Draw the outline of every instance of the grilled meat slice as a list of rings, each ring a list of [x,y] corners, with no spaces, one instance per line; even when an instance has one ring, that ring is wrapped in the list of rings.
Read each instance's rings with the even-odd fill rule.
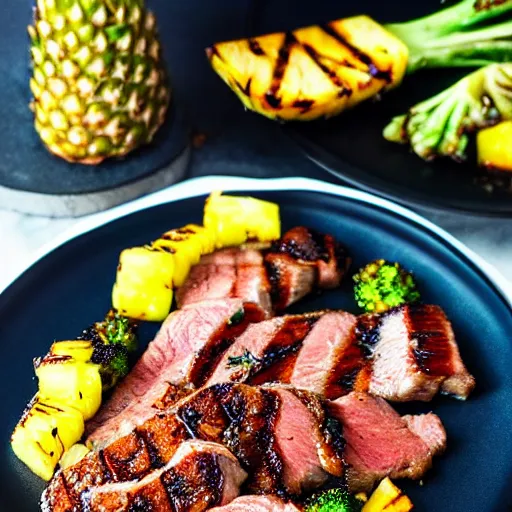
[[[270,286],[261,254],[257,251],[237,249],[240,256],[233,256],[233,249],[227,249],[215,254],[216,258],[211,255],[203,258],[200,263],[192,268],[185,284],[176,292],[177,303],[180,308],[184,306],[205,300],[225,298],[240,298],[247,302],[252,302],[258,305],[266,312],[267,316],[272,316],[273,309],[270,294]],[[217,260],[233,263],[213,263]]]
[[[200,386],[208,376],[208,371],[237,336],[241,334],[250,323],[258,322],[264,318],[264,313],[256,305],[244,302],[239,299],[223,299],[194,304],[171,314],[162,326],[154,341],[150,343],[146,351],[125,380],[117,387],[111,398],[101,409],[98,415],[88,424],[87,431],[91,442],[98,446],[103,446],[139,425],[154,414],[153,405],[164,397],[170,385],[190,384]]]
[[[284,234],[280,241],[278,241],[272,245],[270,252],[276,253],[287,254],[302,264],[311,266],[316,268],[317,276],[317,284],[319,288],[324,289],[335,288],[339,286],[344,275],[350,265],[350,259],[345,249],[341,244],[337,243],[331,235],[324,235],[314,230],[303,227],[295,227]]]
[[[352,492],[367,491],[371,490],[375,483],[385,477],[420,479],[431,466],[433,456],[443,451],[446,444],[446,434],[438,417],[433,414],[401,418],[385,400],[362,393],[353,392],[330,403],[329,410],[343,425],[343,434],[346,441],[345,460],[348,465],[347,474],[349,487]]]
[[[275,447],[281,458],[283,483],[286,491],[284,495],[299,495],[305,492],[313,490],[325,484],[329,478],[337,477],[341,484],[344,473],[343,451],[345,443],[343,438],[341,425],[326,415],[323,401],[315,394],[299,391],[289,386],[272,386],[267,388],[279,398],[280,406],[274,427]]]
[[[324,235],[303,227],[296,227],[289,231],[269,248],[259,250],[249,247],[234,249],[225,249],[203,257],[198,265],[193,268],[186,283],[176,294],[179,307],[206,299],[237,297],[249,302],[255,302],[271,316],[273,312],[280,312],[290,305],[306,296],[316,288],[323,289],[335,288],[339,285],[350,263],[344,248],[329,235]]]
[[[182,442],[190,437],[181,421],[174,415],[160,412],[125,436],[108,445],[105,449],[91,452],[78,463],[64,470],[58,471],[45,490],[41,500],[41,506],[44,511],[63,512],[78,512],[82,509],[80,500],[82,493],[92,487],[114,482],[124,482],[143,478],[152,470],[160,468],[169,462]]]
[[[188,511],[201,512],[215,506],[222,506],[230,502],[239,495],[240,488],[247,475],[231,452],[221,445],[202,441],[195,440],[183,442],[167,465],[150,473],[141,480],[107,484],[99,487],[93,487],[81,495],[82,507],[91,512],[122,512],[142,509],[157,512],[184,512]]]
[[[372,355],[372,374],[369,383],[369,393],[392,401],[431,400],[438,391],[449,394],[461,399],[466,399],[476,383],[463,364],[451,325],[440,307],[433,305],[404,305],[380,315],[365,315],[359,318],[358,333],[359,339],[368,348]]]
[[[268,496],[249,495],[239,497],[227,505],[211,509],[211,512],[300,512],[301,509],[296,506],[292,503],[287,503],[275,496],[266,495]]]
[[[43,509],[60,512],[69,511],[80,512],[80,497],[87,489],[111,483],[142,479],[156,469],[160,469],[170,461],[183,441],[192,438],[223,444],[235,455],[248,475],[247,489],[257,494],[263,493],[276,494],[285,497],[299,492],[303,489],[311,489],[330,478],[343,478],[344,467],[342,454],[343,444],[340,425],[326,414],[324,402],[314,395],[282,387],[255,387],[242,384],[221,384],[198,390],[166,411],[156,411],[155,415],[130,433],[101,450],[92,452],[74,466],[58,472],[47,488],[42,499]]]
[[[329,476],[342,478],[344,469],[340,439],[341,433],[333,437],[327,429],[327,419],[322,401],[312,395],[302,395],[299,399],[292,389],[280,387],[254,387],[241,384],[220,384],[198,391],[193,400],[186,400],[177,411],[192,437],[224,443],[235,454],[249,474],[247,488],[254,493],[277,494],[283,496],[295,495],[323,484]]]
[[[317,312],[304,315],[290,315],[279,317],[252,325],[239,337],[235,341],[225,353],[208,381],[206,385],[211,385],[224,382],[245,382],[268,368],[273,368],[276,364],[297,351],[305,337],[310,333],[315,323],[322,316],[323,312]],[[282,381],[281,376],[276,376],[276,380]]]
[[[355,385],[360,372],[364,365],[364,354],[355,336],[355,329],[357,322],[357,318],[349,313],[341,312],[329,312],[318,321],[303,342],[298,352],[289,383],[297,388],[304,389],[318,393],[330,399],[338,397],[349,392]]]

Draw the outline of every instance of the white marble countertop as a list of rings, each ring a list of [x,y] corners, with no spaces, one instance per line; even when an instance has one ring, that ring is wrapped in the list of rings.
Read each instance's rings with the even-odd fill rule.
[[[0,252],[0,289],[10,282],[12,278],[23,270],[31,261],[35,252],[45,244],[50,242],[58,235],[80,221],[80,219],[55,219],[30,216],[8,211],[0,210],[0,237],[2,250]],[[422,212],[425,216],[445,229],[498,269],[507,280],[512,281],[512,224],[510,220],[468,217],[451,214],[426,214]]]

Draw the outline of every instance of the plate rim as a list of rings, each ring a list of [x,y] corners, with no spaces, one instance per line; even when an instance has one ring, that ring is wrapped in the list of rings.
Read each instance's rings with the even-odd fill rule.
[[[403,198],[400,194],[401,188],[394,193],[385,187],[385,180],[375,176],[376,185],[371,185],[353,176],[356,171],[361,171],[360,167],[336,156],[304,135],[292,125],[285,125],[282,130],[286,135],[309,160],[322,170],[354,187],[366,192],[403,205],[409,208],[420,208],[430,212],[453,213],[463,214],[483,218],[500,218],[505,219],[512,218],[512,203],[510,209],[502,210],[486,209],[485,207],[472,209],[464,206],[451,205],[433,200],[429,200],[416,193],[412,199]],[[340,163],[336,164],[330,161],[338,159]],[[340,170],[341,165],[350,173]],[[409,187],[404,187],[404,190],[410,191]],[[327,157],[328,161],[324,161]]]
[[[508,305],[512,310],[512,283],[495,267],[451,234],[419,214],[401,205],[372,193],[314,179],[301,177],[262,179],[216,175],[189,179],[159,191],[115,207],[109,210],[91,215],[78,221],[38,249],[23,268],[15,272],[5,284],[0,286],[0,294],[4,293],[24,274],[45,257],[66,243],[111,222],[137,212],[161,205],[204,195],[216,190],[228,191],[291,191],[318,192],[354,200],[380,208],[397,215],[403,219],[425,229],[456,249],[472,262],[489,280]]]

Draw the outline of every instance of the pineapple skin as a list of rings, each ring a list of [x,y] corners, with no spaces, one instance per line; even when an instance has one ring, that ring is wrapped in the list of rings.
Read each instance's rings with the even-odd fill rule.
[[[220,43],[208,48],[206,52],[213,68],[241,100],[245,107],[269,118],[283,121],[298,120],[304,121],[331,117],[401,83],[406,71],[409,51],[406,45],[383,27],[367,16],[362,15],[333,21],[323,26],[310,26],[287,33],[276,33],[258,37]]]
[[[34,16],[34,24],[29,27],[33,73],[30,83],[33,99],[31,106],[35,116],[35,129],[50,152],[70,162],[95,165],[110,157],[121,157],[142,145],[149,143],[165,119],[171,96],[171,90],[158,36],[155,15],[145,9],[144,0],[37,0]]]

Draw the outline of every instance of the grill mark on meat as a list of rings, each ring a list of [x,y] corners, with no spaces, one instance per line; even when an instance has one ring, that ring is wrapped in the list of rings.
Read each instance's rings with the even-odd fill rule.
[[[146,435],[146,432],[142,430],[138,430],[137,433],[140,439],[142,439],[145,445],[149,458],[150,465],[152,469],[157,469],[165,465],[165,461],[161,458],[158,447],[154,443],[151,436]]]
[[[259,366],[256,370],[255,374],[270,368],[275,364],[286,359],[289,355],[294,354],[299,350],[304,339],[309,333],[319,317],[290,317],[276,334],[271,342],[266,349]]]
[[[296,345],[295,350],[289,352],[280,360],[258,373],[252,378],[251,378],[249,383],[253,385],[258,385],[273,382],[278,382],[286,384],[290,383],[291,378],[298,356],[301,345]]]
[[[180,464],[178,468],[172,468],[168,471],[164,472],[160,478],[162,484],[166,491],[173,509],[177,511],[193,510],[198,501],[198,495],[204,495],[204,498],[208,497],[207,508],[220,504],[224,485],[224,477],[218,464],[216,464],[211,455],[204,453],[197,454],[189,461],[187,460]],[[199,480],[200,486],[197,485],[197,480]],[[201,507],[202,510],[207,507]]]
[[[365,363],[364,351],[360,344],[354,341],[343,353],[337,364],[328,379],[325,394],[326,399],[334,399],[352,390]]]
[[[228,322],[219,329],[211,339],[209,343],[203,347],[196,357],[192,371],[190,373],[190,381],[194,386],[199,387],[204,384],[215,368],[223,353],[246,328],[249,323],[256,323],[264,319],[261,308],[251,303],[244,303],[244,315],[242,321]]]
[[[287,495],[283,484],[283,469],[282,462],[275,449],[274,427],[279,408],[279,403],[276,396],[263,390],[258,390],[258,395],[248,396],[243,392],[244,388],[239,391],[235,388],[234,396],[224,404],[224,409],[230,420],[230,424],[224,435],[224,442],[240,461],[242,467],[251,471],[246,487],[249,491],[276,494],[283,496]]]
[[[149,471],[153,468],[151,458],[144,439],[136,429],[130,435],[125,438],[122,444],[114,443],[114,446],[107,447],[100,452],[104,462],[108,468],[111,475],[114,475],[116,480],[120,480],[124,481],[136,478],[141,478]]]
[[[417,341],[416,346],[413,350],[414,357],[417,365],[424,373],[433,376],[449,376],[453,374],[452,360],[452,352],[451,348],[444,325],[444,318],[442,318],[438,311],[427,310],[422,306],[409,306],[407,312],[407,319],[409,326],[410,338]]]
[[[380,328],[382,320],[385,316],[385,314],[377,315],[368,314],[359,316],[355,330],[356,337],[363,350],[366,357],[370,357],[373,353],[374,348],[379,341],[380,335]]]

